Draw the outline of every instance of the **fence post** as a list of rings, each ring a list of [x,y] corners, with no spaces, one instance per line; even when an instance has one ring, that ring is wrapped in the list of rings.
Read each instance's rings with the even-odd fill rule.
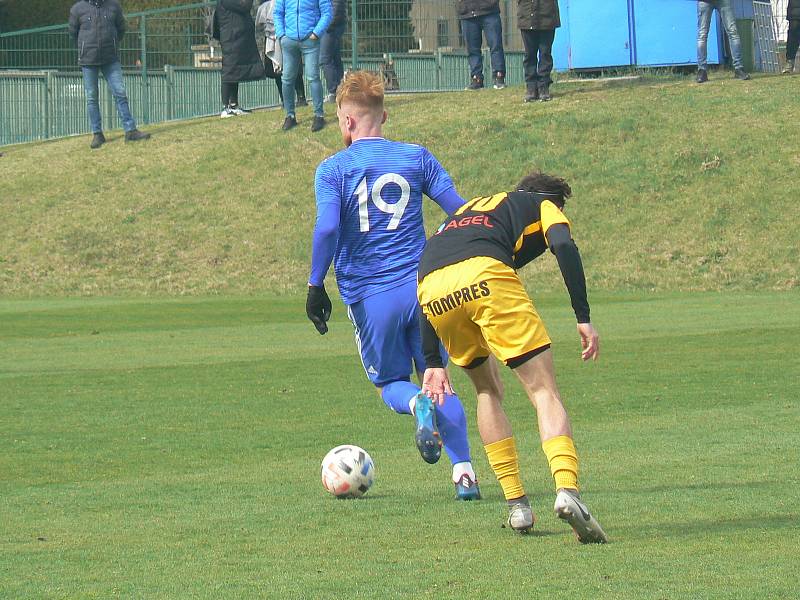
[[[166,90],[167,112],[166,116],[167,120],[172,120],[174,117],[173,107],[174,89],[174,68],[170,65],[165,65],[164,68],[166,76]]]
[[[44,139],[51,139],[51,106],[54,97],[53,88],[53,71],[49,70],[46,72],[45,85],[45,110],[44,115],[45,127],[44,125],[45,133]]]
[[[442,60],[442,53],[441,48],[437,48],[435,56],[435,81],[436,91],[441,90],[441,82]]]
[[[140,21],[140,51],[141,73],[142,107],[143,123],[150,123],[149,99],[149,95],[147,75],[147,34],[146,29],[147,17],[143,14]]]
[[[356,71],[357,67],[358,52],[357,54],[358,35],[357,28],[358,30],[357,9],[357,0],[351,0],[351,69]]]

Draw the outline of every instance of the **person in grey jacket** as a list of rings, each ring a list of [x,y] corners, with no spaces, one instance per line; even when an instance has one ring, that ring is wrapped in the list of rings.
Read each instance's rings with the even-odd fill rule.
[[[466,90],[478,90],[484,87],[483,62],[481,50],[482,44],[482,37],[485,36],[490,52],[494,89],[501,89],[505,87],[505,77],[506,67],[502,36],[502,24],[499,6],[499,0],[457,0],[457,13],[461,23],[461,27],[467,49],[471,80]]]
[[[551,100],[550,87],[552,83],[551,73],[553,66],[552,48],[555,36],[555,30],[561,26],[559,8],[557,0],[518,0],[518,25],[522,36],[525,49],[525,57],[523,63],[526,85],[525,102]]]
[[[80,0],[72,6],[69,16],[69,32],[78,49],[78,63],[81,67],[87,103],[87,109],[93,136],[90,146],[94,150],[106,142],[102,129],[102,122],[99,104],[99,74],[102,73],[115,99],[117,110],[125,131],[125,142],[137,141],[150,138],[150,134],[139,131],[130,110],[118,54],[120,43],[125,32],[125,22],[121,7],[116,0]]]

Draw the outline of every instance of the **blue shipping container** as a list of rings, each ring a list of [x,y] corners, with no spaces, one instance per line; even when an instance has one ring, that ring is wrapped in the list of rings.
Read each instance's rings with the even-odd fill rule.
[[[672,66],[696,64],[697,16],[697,0],[576,0],[559,0],[562,27],[557,31],[553,51],[556,70],[581,69],[595,69],[619,66]],[[708,63],[718,65],[720,57],[720,41],[716,17],[713,21],[708,40]]]

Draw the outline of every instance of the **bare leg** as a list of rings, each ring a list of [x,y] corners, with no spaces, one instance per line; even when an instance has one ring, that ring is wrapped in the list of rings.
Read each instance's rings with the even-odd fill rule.
[[[539,432],[541,441],[546,441],[554,437],[564,435],[572,437],[570,421],[562,402],[555,380],[552,352],[548,349],[513,370],[523,386],[530,400],[537,412]]]
[[[477,422],[479,431],[483,444],[487,445],[513,436],[511,425],[502,407],[503,393],[503,387],[496,361],[493,357],[489,357],[484,363],[473,369],[465,369],[476,390],[477,398]]]

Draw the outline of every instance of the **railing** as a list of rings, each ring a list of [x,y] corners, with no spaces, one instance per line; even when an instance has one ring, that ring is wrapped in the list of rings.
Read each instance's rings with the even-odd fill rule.
[[[142,124],[216,114],[220,109],[220,52],[218,46],[210,46],[204,30],[207,16],[216,2],[201,2],[125,15],[127,30],[121,42],[120,56],[133,115]],[[341,50],[347,68],[366,68],[383,72],[388,90],[421,91],[464,89],[469,71],[454,0],[351,0],[348,23]],[[82,79],[77,63],[77,53],[66,24],[0,34],[0,145],[85,133],[89,130]],[[521,40],[515,29],[516,1],[501,0],[509,83],[521,83],[522,67]],[[276,86],[268,81],[243,85],[239,96],[242,104],[254,108],[278,105]],[[101,115],[107,128],[120,127],[112,98],[104,85],[100,86]],[[490,62],[487,51],[484,62],[488,71]]]
[[[348,27],[343,39],[343,57],[354,67],[361,59],[370,59],[389,54],[433,54],[438,50],[464,51],[464,43],[453,0],[350,0]],[[180,67],[196,66],[196,47],[206,45],[205,20],[215,2],[200,2],[176,7],[126,14],[127,31],[121,43],[120,59],[124,68],[161,71],[165,65]],[[72,70],[77,65],[77,54],[65,24],[28,30],[0,34],[0,69],[35,69]],[[521,39],[516,30],[516,1],[501,0],[501,12],[504,22],[505,47],[509,50],[522,51]]]

